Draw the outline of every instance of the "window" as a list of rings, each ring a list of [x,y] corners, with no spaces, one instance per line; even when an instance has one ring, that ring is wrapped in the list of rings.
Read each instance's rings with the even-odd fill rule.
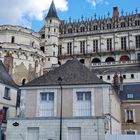
[[[76,104],[76,116],[90,116],[91,114],[91,92],[77,92],[76,94],[77,98],[75,99],[77,99]]]
[[[3,120],[6,121],[8,117],[8,107],[3,107]]]
[[[68,130],[68,140],[81,140],[81,128],[75,127],[69,127]]]
[[[131,74],[131,79],[134,79],[134,74]]]
[[[98,30],[98,26],[96,25],[94,25],[93,28],[93,30]]]
[[[108,75],[107,78],[107,80],[110,80],[110,75]]]
[[[12,36],[11,41],[11,43],[14,43],[15,42],[15,38],[16,37]]]
[[[10,88],[6,87],[5,86],[4,97],[6,99],[10,99]]]
[[[27,129],[27,139],[30,140],[39,140],[39,128],[37,127],[30,127],[28,128]]]
[[[103,76],[100,76],[100,79],[103,79]]]
[[[140,60],[140,53],[137,53],[137,58],[139,62]]]
[[[135,22],[135,26],[139,26],[140,24],[140,20],[136,20]]]
[[[134,121],[134,109],[130,109],[132,110],[125,110],[125,122],[129,123],[133,123]]]
[[[70,54],[71,56],[72,52],[72,42],[68,42],[70,43],[67,43],[67,54]]]
[[[134,130],[127,130],[126,133],[128,135],[135,135],[136,133],[136,131]]]
[[[59,45],[58,48],[58,55],[61,55],[62,53],[62,45]]]
[[[98,40],[93,40],[93,52],[98,52]]]
[[[121,22],[121,27],[125,27],[125,22]]]
[[[45,48],[44,47],[40,47],[41,51],[44,52],[45,52]]]
[[[140,35],[137,35],[135,38],[136,44],[136,48],[140,48]]]
[[[68,33],[72,33],[72,28],[69,28],[68,31]]]
[[[54,93],[52,92],[44,92],[40,93],[41,100],[40,105],[40,117],[54,116]]]
[[[85,53],[85,41],[80,41],[80,53],[86,54]]]
[[[126,75],[123,75],[123,79],[126,79]]]
[[[50,61],[50,58],[48,58],[48,61]]]
[[[53,52],[53,56],[55,56],[55,52]]]
[[[108,51],[112,51],[112,38],[108,38],[107,41],[107,49]]]
[[[127,95],[127,99],[133,99],[134,97],[133,93],[128,93]]]
[[[50,23],[52,23],[52,20],[50,20]]]
[[[127,48],[126,43],[126,37],[121,37],[121,48],[122,50],[126,50],[126,46]]]
[[[42,34],[41,37],[41,39],[44,39],[45,38],[45,34]]]
[[[111,29],[111,24],[109,22],[107,25],[107,29]]]
[[[83,27],[80,27],[80,32],[84,32],[85,31],[85,27],[81,26]]]

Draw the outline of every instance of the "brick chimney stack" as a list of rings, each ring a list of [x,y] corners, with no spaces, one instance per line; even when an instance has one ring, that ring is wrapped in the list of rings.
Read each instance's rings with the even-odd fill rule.
[[[118,7],[116,6],[114,7],[113,8],[113,17],[119,17]]]

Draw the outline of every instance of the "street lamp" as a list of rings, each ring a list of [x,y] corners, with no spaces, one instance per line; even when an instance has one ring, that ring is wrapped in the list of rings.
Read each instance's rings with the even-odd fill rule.
[[[58,79],[58,83],[60,87],[60,97],[61,95],[60,104],[60,138],[59,136],[60,139],[58,140],[62,140],[62,102],[63,104],[62,97],[63,97],[62,92],[62,78],[60,76]]]

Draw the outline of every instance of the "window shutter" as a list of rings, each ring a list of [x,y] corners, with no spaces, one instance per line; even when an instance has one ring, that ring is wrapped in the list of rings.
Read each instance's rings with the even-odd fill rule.
[[[127,122],[127,118],[128,120],[127,115],[127,110],[126,109],[124,110],[125,122]]]
[[[135,113],[135,109],[133,109],[133,121],[136,122]]]

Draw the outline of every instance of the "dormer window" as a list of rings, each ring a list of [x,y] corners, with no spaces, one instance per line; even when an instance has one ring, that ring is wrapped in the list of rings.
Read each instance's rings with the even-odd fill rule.
[[[107,25],[107,29],[111,29],[111,24],[109,22]]]
[[[93,28],[93,30],[98,30],[98,26],[96,25],[94,25]]]
[[[139,26],[140,24],[140,20],[135,20],[135,26]]]
[[[68,31],[68,33],[72,33],[72,28],[69,28]]]
[[[85,27],[81,26],[83,27],[80,27],[80,32],[84,32],[85,31]]]
[[[121,27],[125,27],[125,25],[126,27],[125,22],[121,22]]]

